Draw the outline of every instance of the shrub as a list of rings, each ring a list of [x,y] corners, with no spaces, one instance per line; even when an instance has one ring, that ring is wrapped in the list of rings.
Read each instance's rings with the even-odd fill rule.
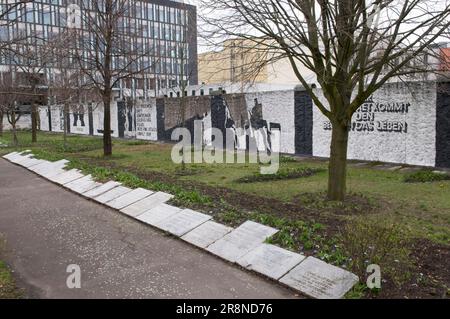
[[[450,180],[450,175],[445,173],[437,173],[430,170],[422,170],[412,173],[408,174],[404,176],[404,182],[409,183],[418,183],[433,182],[437,181]]]
[[[260,174],[259,172],[252,175],[242,177],[236,180],[236,182],[241,183],[245,183],[262,182],[278,180],[291,179],[307,177],[317,174],[316,173],[324,171],[324,169],[318,168],[294,168],[292,169],[286,169],[280,170],[275,174]]]

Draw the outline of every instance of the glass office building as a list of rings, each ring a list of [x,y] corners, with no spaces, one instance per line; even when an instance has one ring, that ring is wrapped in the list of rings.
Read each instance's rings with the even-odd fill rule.
[[[197,34],[196,8],[181,1],[157,0],[126,0],[127,11],[119,21],[124,30],[130,30],[133,35],[129,45],[144,48],[147,53],[141,57],[139,63],[146,70],[138,77],[121,80],[116,87],[120,92],[139,91],[139,95],[145,94],[151,96],[157,95],[166,89],[178,85],[181,74],[190,85],[197,85]],[[35,0],[21,5],[5,14],[0,24],[0,42],[5,43],[12,39],[22,37],[26,38],[26,45],[33,46],[43,45],[45,41],[60,33],[67,27],[85,29],[82,19],[76,16],[76,10],[92,9],[93,0]],[[12,67],[10,66],[21,62],[19,58],[6,54],[1,54],[2,73]],[[43,78],[50,79],[55,76],[51,65],[46,65],[42,72]],[[15,1],[8,0],[0,0],[2,12],[6,12],[7,8]],[[184,53],[182,60],[179,53],[182,48]]]

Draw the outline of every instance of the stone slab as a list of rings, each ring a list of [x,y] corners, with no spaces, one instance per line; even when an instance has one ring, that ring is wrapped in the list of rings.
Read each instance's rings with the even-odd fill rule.
[[[47,170],[43,171],[39,171],[38,174],[50,180],[58,175],[62,174],[67,171],[61,168],[50,168]]]
[[[189,209],[185,209],[167,218],[155,223],[155,226],[176,236],[180,237],[209,220],[213,217],[205,214],[203,214]]]
[[[64,168],[69,161],[64,159],[62,160],[61,160],[54,162],[45,161],[45,162],[38,165],[32,167],[31,170],[39,174],[39,173],[52,170],[52,169],[63,168]]]
[[[309,296],[320,299],[338,299],[343,297],[358,281],[358,277],[354,274],[348,271],[332,265],[313,257],[308,257],[302,262],[283,277],[279,281]]]
[[[108,182],[104,184],[100,184],[99,186],[88,191],[83,193],[84,196],[90,198],[94,198],[103,194],[111,190],[116,187],[121,185],[121,183],[113,181],[108,181]]]
[[[229,261],[234,262],[261,244],[269,237],[275,234],[279,230],[251,221],[247,221],[240,226],[211,245],[207,247],[207,250],[216,255]]]
[[[27,168],[30,168],[42,163],[43,163],[43,160],[32,158],[30,160],[23,162],[22,161],[20,165]]]
[[[14,159],[10,159],[12,160],[10,161],[16,164],[20,164],[22,162],[29,160],[31,157],[32,159],[32,154],[29,154],[23,155],[22,154],[18,156],[13,158]]]
[[[97,187],[101,185],[101,184],[93,180],[91,175],[88,175],[84,177],[74,181],[65,185],[64,186],[68,188],[77,193],[83,193],[89,190]]]
[[[12,152],[4,155],[2,157],[9,160],[11,159],[9,158],[13,158],[19,154],[19,153],[15,151],[16,152]]]
[[[154,208],[149,210],[142,214],[136,217],[139,220],[145,223],[150,225],[155,226],[155,224],[163,220],[172,216],[181,211],[181,209],[180,208],[165,204],[160,204]]]
[[[164,203],[173,198],[173,195],[167,193],[161,192],[156,192],[149,196],[130,205],[122,209],[120,211],[132,217],[136,217],[149,210],[159,205]]]
[[[143,199],[151,195],[154,192],[141,188],[137,188],[118,197],[112,200],[105,203],[108,206],[119,210],[134,203]]]
[[[207,221],[191,231],[182,236],[182,239],[196,246],[201,248],[205,248],[224,236],[233,230],[233,228],[224,225],[213,221]]]
[[[122,186],[117,186],[110,190],[99,196],[95,197],[95,201],[99,202],[104,204],[114,199],[132,191],[132,189]]]
[[[84,177],[85,176],[76,169],[71,169],[73,170],[65,171],[62,173],[55,176],[50,177],[49,179],[55,183],[63,185],[71,182],[77,179]]]
[[[304,255],[298,254],[270,244],[263,243],[239,259],[237,263],[243,267],[258,272],[271,278],[277,280],[279,279],[306,258]]]

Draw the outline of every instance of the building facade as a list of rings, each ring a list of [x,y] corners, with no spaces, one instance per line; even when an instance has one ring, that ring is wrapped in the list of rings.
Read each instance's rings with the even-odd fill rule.
[[[158,95],[160,90],[175,86],[182,80],[186,81],[191,85],[197,85],[197,34],[196,8],[181,1],[159,0],[123,0],[126,8],[121,18],[119,27],[125,30],[132,30],[133,36],[129,45],[143,48],[148,54],[143,55],[138,62],[144,70],[136,77],[123,79],[118,82],[116,90],[120,96],[134,95],[141,96],[153,96]],[[11,73],[20,74],[24,63],[23,58],[17,53],[41,46],[46,46],[49,41],[68,28],[75,29],[85,32],[88,28],[82,18],[86,11],[91,11],[94,7],[94,0],[38,0],[24,3],[14,7],[11,0],[0,0],[2,11],[8,13],[1,15],[0,28],[0,72],[5,73]],[[36,57],[33,68],[41,77],[39,85],[45,88],[55,78],[58,71],[51,62],[43,65],[41,57]],[[184,51],[182,60],[179,55],[180,50]],[[8,46],[13,46],[15,50],[9,50]],[[107,0],[102,0],[95,3],[103,3]],[[92,35],[85,36],[92,39]]]

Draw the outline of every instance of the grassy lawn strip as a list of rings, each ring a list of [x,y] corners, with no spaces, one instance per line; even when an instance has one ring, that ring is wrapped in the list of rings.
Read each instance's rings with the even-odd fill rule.
[[[176,195],[171,203],[177,206],[195,209],[212,215],[216,221],[235,227],[246,220],[251,220],[280,229],[268,242],[302,254],[315,256],[325,261],[353,271],[361,278],[361,282],[346,296],[350,298],[370,297],[395,298],[439,298],[448,293],[450,278],[447,260],[450,260],[450,180],[445,180],[445,175],[426,170],[411,174],[395,171],[387,171],[356,167],[348,167],[348,195],[345,202],[329,202],[324,196],[327,184],[327,161],[312,159],[298,159],[287,156],[281,156],[279,174],[267,177],[258,174],[259,164],[186,164],[186,170],[180,170],[180,165],[175,165],[170,158],[171,145],[141,141],[114,140],[114,156],[107,158],[102,157],[101,137],[69,136],[67,146],[64,151],[61,134],[39,133],[37,144],[31,144],[28,131],[19,134],[20,149],[30,148],[37,157],[53,161],[65,158],[71,161],[70,168],[77,168],[101,181],[116,180],[129,187],[141,187],[156,191],[163,191]],[[381,265],[383,280],[381,291],[369,291],[364,283],[367,276],[366,266],[373,263]],[[0,154],[10,153],[15,148],[0,148]],[[3,139],[7,144],[11,137],[6,133]]]
[[[15,280],[13,278],[10,270],[4,262],[0,260],[0,299],[18,299],[22,297],[23,293],[20,289],[17,288],[15,284]]]

